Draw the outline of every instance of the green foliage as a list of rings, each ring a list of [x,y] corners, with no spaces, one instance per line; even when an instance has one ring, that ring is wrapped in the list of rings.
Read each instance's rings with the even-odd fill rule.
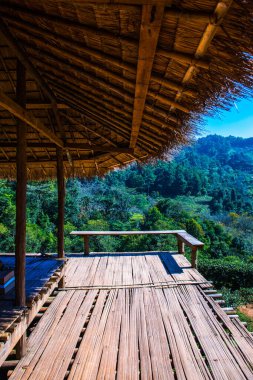
[[[239,317],[242,322],[246,322],[247,323],[247,327],[248,331],[253,332],[253,319],[250,317],[246,315],[239,310],[237,310],[237,313]],[[252,300],[251,302],[253,302]]]
[[[204,232],[202,226],[193,218],[192,218],[186,221],[186,229],[188,233],[189,233],[200,240],[203,239],[204,235]]]
[[[231,290],[230,288],[222,287],[220,291],[225,302],[225,307],[232,307],[237,308],[242,305],[248,304],[249,303],[253,303],[253,289],[251,288],[243,288],[235,290]],[[238,315],[239,314],[239,310],[237,310]],[[245,320],[244,318],[241,320]]]
[[[253,176],[253,139],[238,139],[233,137],[209,136],[197,141],[193,146],[185,148],[171,162],[159,161],[154,165],[143,165],[133,164],[123,170],[115,170],[103,178],[85,179],[71,179],[67,181],[65,212],[65,251],[70,252],[78,252],[83,250],[82,239],[68,235],[71,230],[85,230],[184,229],[206,243],[202,255],[208,259],[222,259],[233,256],[240,260],[250,263],[253,250],[253,218],[252,214]],[[27,252],[55,252],[57,248],[56,240],[57,224],[57,189],[55,181],[29,182],[27,192]],[[91,250],[139,250],[176,249],[176,240],[172,237],[156,236],[132,237],[125,238],[105,237],[91,238]],[[14,251],[15,231],[15,182],[0,181],[0,251]]]
[[[233,290],[236,290],[242,288],[248,288],[253,287],[253,264],[239,260],[236,258],[209,259],[202,256],[199,262],[198,268],[205,278],[213,282],[217,288],[221,288],[223,286],[227,287]]]

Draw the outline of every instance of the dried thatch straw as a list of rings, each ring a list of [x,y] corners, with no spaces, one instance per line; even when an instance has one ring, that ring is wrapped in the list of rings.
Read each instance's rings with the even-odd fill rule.
[[[27,105],[26,120],[29,125],[27,138],[28,176],[32,179],[54,178],[56,173],[56,144],[64,149],[64,168],[66,177],[102,175],[108,171],[136,160],[143,163],[150,159],[164,157],[190,140],[200,123],[200,118],[205,114],[213,115],[220,109],[229,109],[236,98],[251,95],[252,75],[253,26],[252,19],[253,3],[249,0],[213,0],[131,1],[87,1],[39,1],[1,0],[0,5],[1,18],[0,89],[0,177],[14,178],[17,140],[16,131],[19,114],[15,106],[16,78],[16,59],[20,59],[27,69]]]

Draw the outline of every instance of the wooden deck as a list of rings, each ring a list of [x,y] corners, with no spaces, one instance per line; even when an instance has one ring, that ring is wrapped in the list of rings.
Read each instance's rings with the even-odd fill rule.
[[[59,281],[63,274],[62,269],[64,261],[52,258],[48,258],[36,255],[26,256],[26,290],[27,308],[19,308],[14,306],[14,289],[9,292],[4,296],[0,296],[0,366],[7,357],[43,305],[53,291],[57,286]],[[15,260],[14,255],[5,256],[0,256],[1,260],[6,267],[14,268],[15,264]]]
[[[60,291],[28,339],[28,353],[19,363],[12,374],[9,380],[30,379],[42,380],[114,379],[123,380],[136,379],[225,379],[230,380],[253,379],[253,340],[251,335],[237,319],[230,319],[211,296],[206,295],[210,285],[189,263],[182,254],[154,253],[141,254],[98,254],[87,257],[70,258],[66,266],[65,288]]]

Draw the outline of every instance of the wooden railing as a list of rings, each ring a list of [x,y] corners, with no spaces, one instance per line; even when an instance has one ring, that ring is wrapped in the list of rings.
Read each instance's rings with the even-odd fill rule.
[[[205,245],[184,230],[162,230],[160,231],[73,231],[70,233],[71,235],[82,236],[84,239],[84,254],[89,256],[89,240],[90,236],[105,236],[109,235],[113,236],[132,235],[172,235],[176,236],[178,243],[178,253],[184,254],[185,252],[184,247],[185,245],[191,248],[191,263],[193,268],[196,268],[197,264],[197,250]]]

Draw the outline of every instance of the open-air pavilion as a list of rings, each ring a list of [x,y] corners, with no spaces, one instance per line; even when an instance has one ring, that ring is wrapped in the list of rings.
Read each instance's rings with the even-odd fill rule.
[[[11,379],[48,379],[53,380],[76,379],[253,379],[253,338],[231,308],[222,308],[222,297],[196,269],[196,251],[202,244],[182,230],[172,232],[178,239],[178,252],[106,253],[88,254],[88,244],[86,236],[86,257],[64,256],[64,203],[66,178],[99,176],[135,161],[142,162],[167,156],[192,137],[203,115],[229,108],[238,97],[248,95],[252,89],[253,4],[250,0],[45,0],[0,0],[0,178],[17,181],[16,211],[16,255],[2,255],[1,260],[7,266],[15,268],[15,289],[0,298],[0,363]],[[58,186],[58,256],[26,255],[26,188],[28,180],[55,179]],[[192,248],[192,266],[184,255],[184,243]]]

